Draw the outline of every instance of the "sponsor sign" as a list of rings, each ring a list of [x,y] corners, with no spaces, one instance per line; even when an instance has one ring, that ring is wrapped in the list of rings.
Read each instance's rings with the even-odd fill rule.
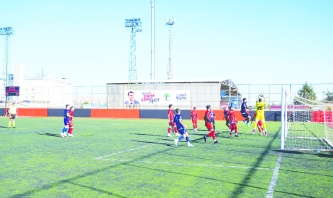
[[[309,107],[305,105],[288,105],[287,108],[289,110],[307,110]],[[281,105],[271,105],[270,108],[272,111],[280,111],[281,109]]]
[[[171,104],[178,105],[176,104],[186,105],[190,105],[190,90],[125,90],[124,95],[124,99],[125,99],[124,103],[126,104],[133,103],[131,104],[150,105],[166,105]]]

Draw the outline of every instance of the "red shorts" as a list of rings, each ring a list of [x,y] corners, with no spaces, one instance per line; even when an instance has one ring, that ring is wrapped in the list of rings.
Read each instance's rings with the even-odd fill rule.
[[[208,131],[211,131],[213,129],[213,125],[209,122],[206,122],[205,125],[207,127]]]
[[[232,132],[232,130],[236,130],[234,131],[237,132],[237,124],[235,123],[233,123],[229,125],[229,128]]]

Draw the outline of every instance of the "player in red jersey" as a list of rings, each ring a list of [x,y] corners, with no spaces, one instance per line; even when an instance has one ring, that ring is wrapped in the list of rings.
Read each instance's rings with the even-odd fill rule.
[[[74,128],[73,125],[73,116],[74,108],[72,105],[69,110],[69,116],[70,114],[69,121],[69,126],[68,135],[69,137],[73,137],[73,134],[72,133]]]
[[[215,135],[215,131],[213,127],[213,125],[211,121],[211,117],[209,116],[211,116],[210,112],[211,110],[211,106],[209,105],[207,105],[206,108],[207,109],[205,113],[204,119],[205,121],[205,125],[207,128],[209,132],[208,134],[203,137],[205,142],[206,142],[206,141],[208,137],[212,137],[214,141],[214,143],[218,143],[218,142]]]
[[[238,137],[238,130],[237,125],[238,121],[237,121],[235,116],[234,114],[234,110],[232,106],[230,106],[229,109],[228,113],[229,125],[229,133],[231,137],[232,135],[233,130],[235,133],[235,137]]]
[[[179,136],[176,125],[175,126],[174,119],[174,110],[172,108],[172,104],[169,105],[168,116],[168,125],[169,123],[168,132],[168,136],[172,137],[171,136],[171,131],[176,133],[177,136]]]
[[[193,107],[193,111],[192,109],[190,115],[191,118],[194,131],[197,131],[197,126],[198,116],[196,111],[196,107]]]

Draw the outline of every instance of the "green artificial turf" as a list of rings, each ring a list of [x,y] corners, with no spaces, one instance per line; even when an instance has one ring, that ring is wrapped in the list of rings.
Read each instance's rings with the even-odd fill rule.
[[[252,126],[248,127],[243,123],[238,123],[239,131],[239,137],[230,137],[224,121],[217,121],[217,134],[218,144],[214,144],[210,137],[205,143],[202,136],[207,134],[203,121],[199,121],[199,132],[192,131],[190,120],[185,120],[193,147],[187,147],[186,141],[182,140],[176,148],[174,144],[175,134],[171,137],[167,137],[168,120],[154,119],[106,119],[74,118],[74,137],[61,138],[60,133],[63,126],[62,118],[30,118],[18,117],[16,121],[16,128],[7,129],[8,118],[0,118],[1,123],[0,134],[0,197],[247,197],[266,197],[279,156],[281,156],[281,162],[274,190],[273,197],[328,197],[333,194],[332,182],[333,176],[333,153],[297,152],[280,152],[280,122],[267,122],[269,136],[252,135]]]

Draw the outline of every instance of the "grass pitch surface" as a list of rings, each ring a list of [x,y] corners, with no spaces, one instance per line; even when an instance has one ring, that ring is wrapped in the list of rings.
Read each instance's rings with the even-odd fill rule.
[[[63,126],[62,118],[24,118],[18,117],[16,121],[16,128],[6,129],[8,118],[1,118],[0,139],[0,197],[247,197],[266,197],[268,190],[273,187],[274,191],[273,197],[330,197],[333,193],[332,183],[333,177],[333,157],[332,153],[286,152],[280,153],[280,122],[267,122],[269,136],[252,135],[252,126],[248,127],[242,123],[238,123],[240,137],[230,137],[223,121],[217,121],[217,136],[219,143],[215,145],[210,137],[205,143],[202,135],[207,134],[203,121],[199,121],[199,132],[193,131],[189,120],[185,120],[193,147],[187,147],[185,139],[181,141],[176,148],[173,141],[177,136],[167,137],[167,120],[139,119],[106,119],[74,118],[74,137],[61,138],[60,133]],[[280,167],[276,169],[279,156],[281,156]],[[277,180],[272,180],[273,175],[277,176]]]

